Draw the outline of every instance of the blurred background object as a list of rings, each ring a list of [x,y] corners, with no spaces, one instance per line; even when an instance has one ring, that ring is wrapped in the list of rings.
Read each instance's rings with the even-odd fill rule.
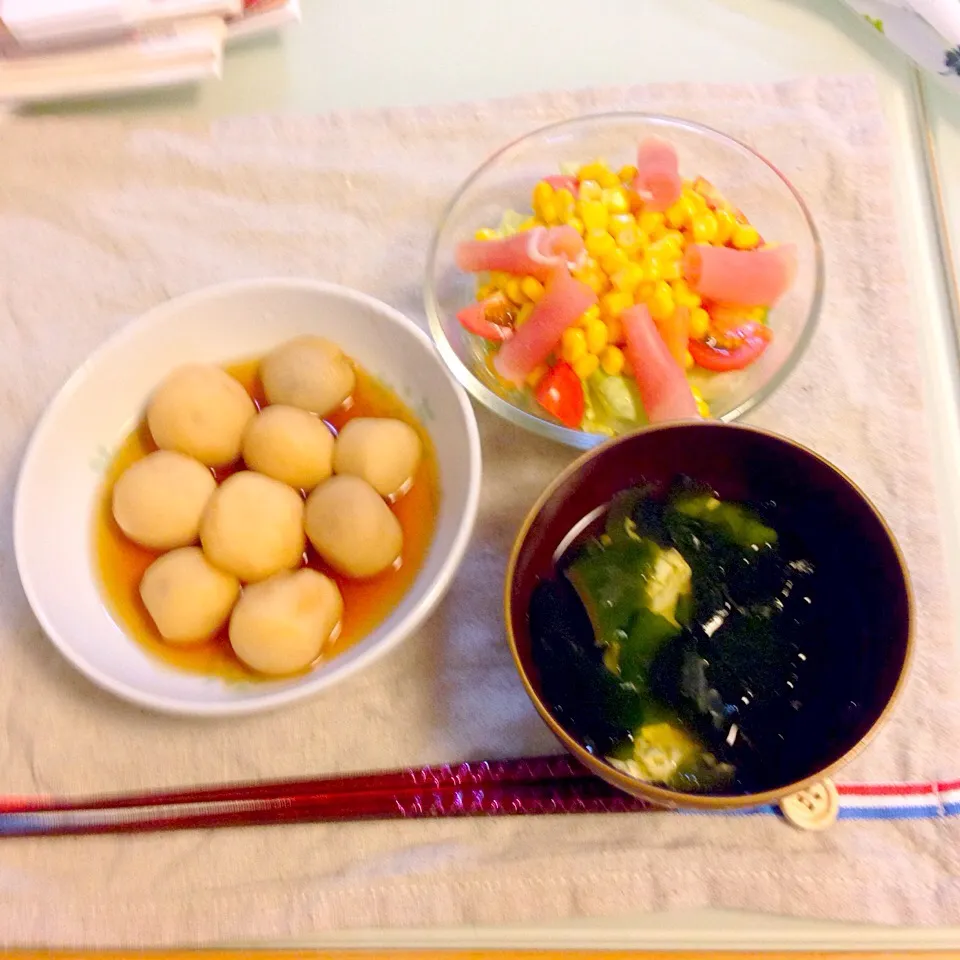
[[[187,84],[222,75],[224,46],[229,42],[275,30],[300,18],[299,0],[80,0],[0,0],[0,103],[10,106],[60,99],[84,97]]]
[[[844,0],[848,5],[863,15],[865,19],[907,54],[921,67],[942,78],[947,85],[960,93],[960,0]]]

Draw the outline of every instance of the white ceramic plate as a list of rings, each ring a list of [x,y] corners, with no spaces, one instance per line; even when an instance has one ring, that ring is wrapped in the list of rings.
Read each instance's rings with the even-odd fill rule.
[[[250,713],[278,707],[328,688],[396,645],[424,620],[441,599],[463,557],[477,512],[481,471],[479,435],[469,400],[443,366],[427,336],[410,319],[375,299],[336,285],[303,280],[271,279],[232,283],[211,288],[160,305],[113,336],[72,376],[49,407],[33,435],[21,468],[14,505],[15,554],[25,593],[43,629],[67,659],[98,686],[141,706],[172,713],[206,716]],[[274,681],[237,682],[189,674],[157,660],[126,635],[105,608],[93,567],[93,519],[104,472],[116,447],[137,423],[151,390],[172,368],[189,361],[227,363],[258,356],[288,339],[307,332],[327,337],[404,399],[430,433],[437,452],[441,489],[441,504],[434,539],[420,573],[399,605],[376,630],[344,653],[306,675]]]

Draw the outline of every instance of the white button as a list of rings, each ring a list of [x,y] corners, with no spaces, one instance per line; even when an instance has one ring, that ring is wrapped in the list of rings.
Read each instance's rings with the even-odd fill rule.
[[[817,831],[826,829],[836,821],[839,813],[839,794],[833,782],[828,779],[814,783],[802,790],[781,800],[779,804],[782,814],[788,822],[800,829]]]

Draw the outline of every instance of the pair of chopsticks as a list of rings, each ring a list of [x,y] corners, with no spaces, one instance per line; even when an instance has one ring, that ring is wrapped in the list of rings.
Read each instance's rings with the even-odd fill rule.
[[[145,794],[132,794],[74,799],[6,799],[0,796],[0,837],[75,835],[140,832],[294,823],[450,817],[632,812],[654,809],[651,805],[628,796],[601,781],[568,756],[473,762],[340,777],[276,781]]]

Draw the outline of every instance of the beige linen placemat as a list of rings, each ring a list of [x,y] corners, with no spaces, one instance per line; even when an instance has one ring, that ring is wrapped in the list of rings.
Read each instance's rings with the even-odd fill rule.
[[[353,770],[556,750],[515,677],[503,635],[498,603],[508,547],[526,508],[572,453],[520,432],[479,410],[486,464],[481,512],[472,548],[445,604],[420,633],[377,666],[314,701],[263,717],[195,723],[151,715],[108,697],[75,674],[44,639],[20,591],[10,545],[11,491],[28,433],[62,381],[109,334],[158,301],[217,281],[274,274],[315,276],[355,286],[422,320],[420,287],[428,238],[442,206],[459,181],[496,146],[539,124],[590,111],[641,107],[703,120],[743,138],[773,160],[804,194],[823,233],[829,275],[823,321],[809,354],[789,381],[753,420],[811,444],[846,470],[872,495],[900,538],[914,575],[919,608],[919,653],[912,679],[891,724],[844,776],[860,780],[927,780],[960,775],[955,663],[917,353],[918,318],[911,311],[892,200],[888,146],[879,100],[869,80],[832,78],[766,86],[661,86],[546,95],[485,104],[294,119],[250,119],[148,128],[89,121],[23,121],[5,127],[0,149],[0,445],[4,474],[0,559],[0,770],[3,793],[115,790]],[[667,814],[361,824],[76,839],[0,841],[0,940],[20,943],[143,944],[308,936],[340,927],[512,922],[701,906],[760,909],[800,916],[894,923],[960,922],[960,825],[949,822],[844,822],[822,835],[796,832],[772,818],[708,818]]]

